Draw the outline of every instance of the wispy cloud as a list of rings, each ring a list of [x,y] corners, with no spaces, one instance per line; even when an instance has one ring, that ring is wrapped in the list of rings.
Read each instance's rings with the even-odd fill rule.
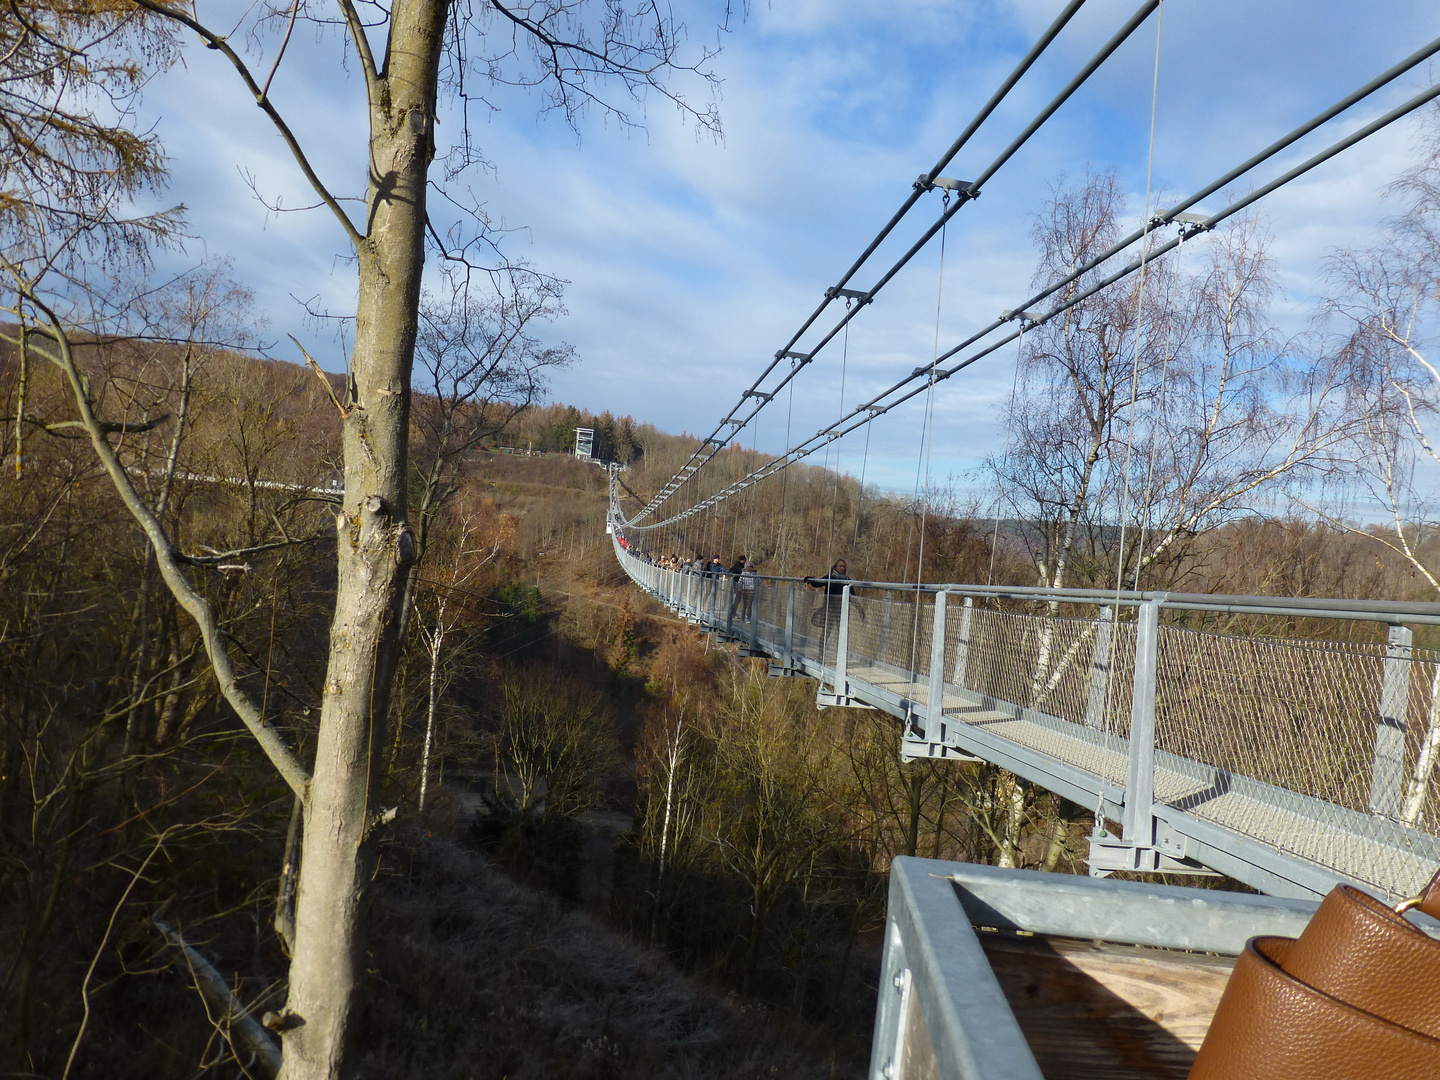
[[[666,429],[707,432],[840,274],[1060,7],[1058,0],[954,4],[948,0],[794,0],[760,5],[726,40],[719,60],[726,139],[718,145],[680,123],[668,107],[651,101],[643,132],[591,121],[578,137],[553,116],[537,121],[535,101],[507,91],[472,132],[494,167],[464,181],[498,223],[520,227],[504,239],[506,252],[570,280],[567,317],[554,331],[576,345],[584,362],[555,382],[556,398],[637,415]],[[1414,0],[1358,5],[1329,0],[1170,2],[1164,5],[1153,166],[1156,189],[1192,191],[1440,32],[1440,8]],[[175,161],[175,193],[191,207],[191,223],[213,253],[230,255],[278,330],[305,326],[295,295],[341,312],[353,307],[353,269],[337,259],[342,237],[323,211],[276,216],[258,204],[240,176],[247,170],[267,197],[295,207],[312,201],[279,141],[215,56],[196,49],[149,97]],[[1024,298],[1033,265],[1028,223],[1058,174],[1113,167],[1141,200],[1146,177],[1156,38],[1153,18],[955,220],[949,231],[939,326],[942,349]],[[1263,204],[1285,290],[1276,314],[1297,327],[1307,316],[1325,251],[1365,240],[1383,211],[1379,191],[1406,161],[1413,128],[1403,126],[1342,157]],[[838,412],[843,368],[847,403],[931,359],[936,331],[938,252],[931,249],[895,280],[881,297],[796,385],[791,433],[815,431]],[[339,42],[323,33],[295,43],[275,88],[328,182],[349,196],[364,190],[361,87],[341,69]],[[1093,0],[947,173],[964,178],[990,159],[1135,7],[1129,0]],[[933,474],[961,471],[1003,444],[995,409],[1010,389],[1013,346],[937,390]],[[918,401],[875,424],[865,469],[870,480],[907,490],[914,481],[922,405]],[[1424,71],[1311,137],[1282,163],[1290,164],[1429,81]],[[762,416],[757,442],[779,450],[787,424],[783,398]],[[934,193],[876,260],[900,251],[940,205]],[[703,38],[712,15],[699,1],[683,5],[692,34]],[[858,473],[864,436],[852,436],[841,450],[841,465]],[[446,115],[439,133],[452,137],[459,119]]]

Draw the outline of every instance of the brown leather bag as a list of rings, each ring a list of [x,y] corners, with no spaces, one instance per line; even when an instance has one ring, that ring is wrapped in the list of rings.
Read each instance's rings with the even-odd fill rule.
[[[1412,906],[1440,920],[1440,876],[1438,872],[1420,896],[1395,909],[1347,885],[1333,888],[1299,938],[1253,937],[1237,962],[1188,1078],[1192,1080],[1440,1080],[1440,944],[1402,916]]]

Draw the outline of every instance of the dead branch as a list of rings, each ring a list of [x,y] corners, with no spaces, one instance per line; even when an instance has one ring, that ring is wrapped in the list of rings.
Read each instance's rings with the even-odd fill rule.
[[[150,921],[170,945],[178,951],[206,1003],[221,1013],[217,1026],[229,1041],[237,1037],[245,1049],[253,1053],[256,1061],[267,1075],[273,1077],[278,1074],[281,1062],[281,1051],[261,1025],[240,1002],[220,973],[167,922],[157,917]]]
[[[340,403],[326,375],[316,362],[293,335],[289,335],[301,353],[305,361],[315,372],[325,389],[328,396],[339,412],[342,419],[348,418],[351,410]]]

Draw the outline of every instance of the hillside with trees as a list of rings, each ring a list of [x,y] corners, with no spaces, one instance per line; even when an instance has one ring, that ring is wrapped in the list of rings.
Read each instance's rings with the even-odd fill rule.
[[[483,1075],[547,1075],[562,1057],[607,1075],[668,1075],[693,1053],[718,1075],[756,1075],[783,1061],[796,1074],[857,1074],[864,1064],[889,860],[903,852],[1082,873],[1089,812],[1025,787],[1020,829],[1011,826],[1016,779],[989,765],[899,761],[897,726],[877,712],[816,708],[810,683],[767,678],[763,667],[714,645],[633,590],[615,564],[604,529],[605,471],[560,452],[501,453],[522,431],[552,429],[572,411],[549,405],[448,456],[413,582],[378,782],[401,822],[377,847],[376,893],[366,914],[372,965],[358,1054],[395,1075],[435,1075],[454,1047],[490,1048]],[[258,1018],[282,1005],[299,842],[297,803],[223,699],[198,629],[160,579],[151,551],[85,442],[65,437],[63,383],[41,366],[28,376],[24,456],[8,456],[6,484],[15,494],[0,574],[3,626],[5,903],[7,1054],[41,1075],[60,1073],[74,1048],[74,1075],[186,1075],[207,1062],[254,1062],[232,1007]],[[223,349],[98,340],[78,350],[93,393],[131,426],[115,439],[123,463],[158,512],[232,651],[235,679],[303,759],[314,753],[338,498],[333,486],[341,379]],[[813,572],[841,553],[871,577],[911,578],[923,527],[928,579],[1034,581],[1013,521],[998,530],[941,491],[921,506],[804,465],[697,525],[689,547],[725,556],[753,552],[767,571]],[[1195,536],[1181,579],[1201,588],[1310,595],[1423,596],[1427,586],[1400,553],[1326,522],[1247,517]],[[559,954],[589,957],[583,1001],[555,995],[549,975],[514,984],[474,981],[471,956],[503,971],[538,963],[540,926]],[[631,424],[638,450],[622,478],[642,496],[692,450],[695,440]],[[417,401],[413,482],[422,494],[434,473],[425,420],[443,407],[439,398]],[[511,1009],[557,1031],[548,1052],[508,1040]],[[760,459],[731,446],[716,467],[736,476]],[[202,957],[224,976],[225,999],[196,972]],[[15,387],[19,352],[1,354],[6,386]],[[438,985],[419,972],[453,971]]]

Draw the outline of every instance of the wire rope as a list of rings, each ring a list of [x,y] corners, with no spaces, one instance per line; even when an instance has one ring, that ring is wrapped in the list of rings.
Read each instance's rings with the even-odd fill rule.
[[[1122,490],[1119,508],[1120,526],[1115,587],[1117,604],[1123,587],[1126,537],[1129,521],[1131,490],[1131,472],[1134,448],[1134,439],[1144,339],[1145,292],[1149,260],[1142,259],[1136,290],[1133,358],[1131,376],[1131,393],[1126,412],[1127,420],[1125,454],[1121,480]],[[1161,31],[1163,24],[1163,2],[1157,22],[1147,162],[1144,225],[1146,241],[1142,241],[1142,253],[1148,240],[1150,226],[1150,204],[1152,196],[1153,164],[1161,53]],[[1063,587],[1064,581],[1054,581],[1054,587]]]
[[[1186,221],[1179,234],[1028,322],[1030,330],[1047,322],[1180,246],[1186,240],[1210,230],[1230,217],[1440,96],[1439,82],[1342,139],[1216,212],[1192,222]],[[881,406],[880,402],[908,386],[915,378],[930,374],[928,365],[917,370],[831,426],[836,428],[866,412],[866,416],[842,430],[844,435],[925,391],[926,383]],[[813,436],[710,498],[727,498],[736,491],[810,455],[820,448]],[[1023,331],[1016,330],[951,366],[934,372],[937,382],[947,379],[1017,339]],[[935,364],[952,358],[1022,314],[1017,308],[939,356]],[[1101,255],[1039,295],[1048,296],[1105,260]],[[1193,205],[1194,197],[1156,218],[1159,223],[1172,223],[1180,212],[1179,206]],[[1033,297],[1021,307],[1028,308],[1037,298]],[[1440,52],[1440,38],[1435,48]],[[657,524],[638,528],[655,528]]]
[[[746,543],[744,556],[746,560],[752,560],[755,554],[753,544],[755,513],[755,503],[758,486],[752,485],[750,491],[748,511],[746,515],[747,521]],[[758,441],[758,417],[751,429],[752,439],[752,458],[757,455]]]
[[[1122,26],[978,177],[963,187],[952,181],[959,198],[868,290],[861,294],[843,288],[924,193],[934,189],[941,169],[950,162],[1081,6],[1072,0],[1036,43],[931,172],[917,179],[907,200],[842,278],[841,284],[827,289],[824,299],[736,404],[662,491],[631,520],[636,523],[649,515],[690,479],[717,453],[727,426],[738,432],[797,371],[794,367],[769,394],[759,394],[759,387],[783,358],[795,356],[803,368],[923,248],[960,208],[979,197],[982,187],[1094,73],[1158,6],[1161,0],[1145,0]],[[792,354],[793,348],[834,299],[848,292],[862,300],[806,354]],[[758,397],[759,403],[745,420],[736,419],[750,397]]]
[[[920,459],[917,463],[917,485],[921,510],[920,514],[911,641],[910,669],[912,680],[916,669],[919,639],[920,594],[923,577],[923,564],[925,548],[925,532],[928,520],[928,509],[931,480],[930,469],[933,450],[934,384],[934,365],[932,361],[931,368],[930,390],[926,399]],[[946,248],[946,232],[942,228],[937,279],[937,296],[934,337],[932,356],[938,356]],[[923,489],[920,483],[923,469]],[[907,543],[907,570],[909,550]]]
[[[1143,258],[1145,249],[1142,245],[1142,264],[1136,288],[1134,355],[1131,376],[1131,395],[1127,410],[1126,454],[1122,477],[1123,491],[1120,502],[1120,528],[1117,558],[1114,611],[1118,613],[1124,575],[1125,543],[1129,512],[1130,478],[1141,362],[1145,287],[1148,261]],[[1150,225],[1150,202],[1152,195],[1153,167],[1163,20],[1163,5],[1157,23],[1146,173],[1146,197],[1143,224],[1144,245],[1148,240]],[[1103,716],[1109,717],[1112,685],[1107,673],[1113,671],[1118,643],[1113,627],[1109,636],[1104,697]],[[1054,587],[1063,587],[1064,581],[1054,581]]]
[[[1000,529],[1000,512],[1003,495],[1003,483],[1004,473],[1008,466],[1008,459],[1011,443],[1013,419],[1015,415],[1015,403],[1018,391],[1018,379],[1023,356],[1024,323],[1022,321],[1020,334],[1018,338],[1011,392],[1005,420],[1006,436],[1000,467],[994,505],[995,513],[991,552],[986,584],[992,584],[998,546],[998,537]]]
[[[829,532],[827,544],[826,566],[833,566],[835,560],[834,543],[838,498],[842,477],[840,461],[841,440],[835,440],[835,466],[832,484],[832,503]],[[848,344],[849,328],[847,323],[844,333],[844,340],[842,350],[842,369],[839,394],[840,402],[840,410],[843,415],[848,367]],[[850,303],[847,299],[847,310]]]
[[[865,428],[866,437],[862,455],[862,465],[859,484],[859,495],[855,517],[855,527],[851,547],[852,553],[858,548],[859,536],[863,506],[866,475],[868,464],[868,450],[872,428],[867,424]]]
[[[782,481],[782,504],[777,543],[779,554],[779,569],[781,576],[785,574],[786,560],[785,530],[788,516],[788,481],[789,473],[786,469]],[[793,416],[793,381],[790,386],[787,411],[786,434],[786,446],[790,445],[791,427]]]
[[[1171,333],[1173,325],[1171,318],[1167,318],[1165,324],[1165,342],[1157,403],[1150,436],[1150,443],[1146,475],[1145,492],[1132,588],[1138,591],[1138,583],[1144,560],[1144,551],[1147,540],[1155,491],[1154,484],[1155,463],[1161,439],[1159,427],[1167,411],[1168,377],[1173,355]],[[1173,283],[1173,278],[1167,283],[1166,300],[1167,313],[1172,310],[1171,300]]]

